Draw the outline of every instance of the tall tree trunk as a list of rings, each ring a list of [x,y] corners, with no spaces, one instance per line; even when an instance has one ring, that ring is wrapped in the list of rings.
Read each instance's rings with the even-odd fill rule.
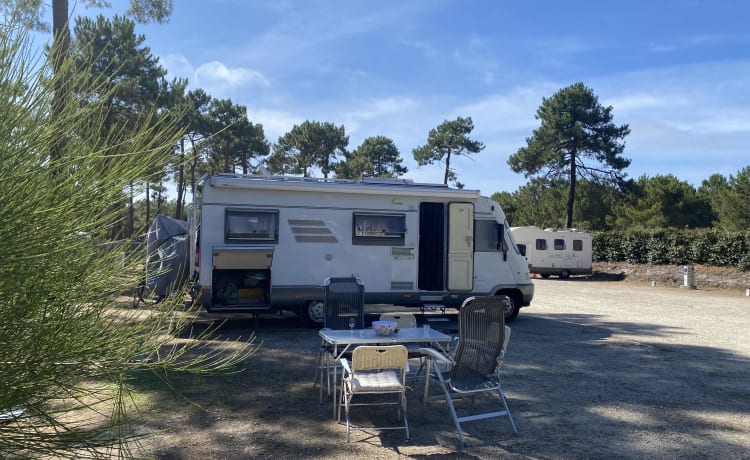
[[[192,159],[190,163],[190,176],[191,196],[195,198],[196,178],[196,172],[198,160],[199,158],[196,149],[196,145],[195,141],[191,138],[191,149]]]
[[[163,209],[164,200],[163,193],[164,187],[163,183],[163,179],[164,178],[160,179],[159,186],[157,194],[157,214],[164,214]]]
[[[450,168],[450,161],[451,159],[450,150],[448,150],[445,155],[446,161],[446,165],[444,177],[444,185],[447,185],[448,183]]]
[[[151,218],[150,213],[151,215],[150,190],[150,183],[147,181],[145,184],[145,198],[146,196],[145,203],[146,206],[145,211],[145,221],[148,225],[150,224],[152,219]]]
[[[229,148],[229,143],[227,142],[225,146],[224,153],[224,172],[226,173],[230,173],[234,171],[230,171],[230,156],[231,154]]]
[[[178,167],[175,169],[178,177],[177,186],[177,198],[175,216],[176,219],[182,219],[185,184],[185,168],[184,164],[185,156],[184,152],[185,152],[184,138],[180,138],[180,149]]]
[[[129,201],[128,214],[127,235],[130,239],[134,233],[134,190],[134,185],[131,180],[130,185]]]
[[[51,52],[54,77],[54,92],[51,110],[53,120],[58,119],[64,110],[69,84],[67,75],[64,72],[64,63],[69,53],[70,43],[70,33],[68,19],[68,0],[53,0],[52,4],[53,20],[53,43]],[[50,154],[51,160],[55,161],[61,157],[65,146],[65,140],[68,133],[61,132],[56,135],[50,150]]]
[[[159,189],[156,192],[155,198],[156,202],[156,206],[155,215],[163,214],[162,205],[162,194],[161,190],[162,190],[163,185],[160,181],[159,185]]]
[[[575,150],[570,153],[570,173],[569,182],[570,182],[568,198],[567,202],[566,223],[566,228],[572,228],[572,222],[574,205],[577,173],[576,170],[576,159],[577,153]]]

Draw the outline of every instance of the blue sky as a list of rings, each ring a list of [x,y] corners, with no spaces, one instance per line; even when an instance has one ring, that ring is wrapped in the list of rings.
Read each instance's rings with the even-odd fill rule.
[[[559,89],[581,81],[595,92],[603,105],[613,105],[614,123],[631,125],[623,156],[631,159],[628,176],[671,174],[696,186],[715,172],[729,177],[749,165],[750,130],[750,2],[717,0],[657,0],[624,2],[529,0],[524,1],[458,0],[176,0],[170,23],[137,27],[171,77],[188,77],[191,88],[202,88],[215,98],[228,98],[247,107],[251,122],[262,124],[270,142],[306,119],[344,125],[353,150],[368,136],[383,135],[394,139],[410,172],[405,177],[424,182],[442,182],[443,165],[416,166],[411,149],[425,143],[429,130],[447,119],[470,116],[476,125],[471,137],[483,142],[487,148],[470,158],[459,158],[453,163],[461,182],[488,195],[498,191],[513,192],[528,179],[511,171],[506,162],[540,123],[533,117],[544,97],[550,97]],[[124,1],[118,0],[108,14],[124,10]]]

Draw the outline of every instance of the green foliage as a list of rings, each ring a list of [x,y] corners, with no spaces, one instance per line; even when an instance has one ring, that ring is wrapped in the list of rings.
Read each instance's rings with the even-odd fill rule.
[[[594,232],[593,237],[593,261],[623,261],[636,264],[665,264],[670,265],[699,264],[734,267],[744,270],[750,270],[750,231],[729,231],[717,229],[637,229],[603,232]]]
[[[709,227],[711,223],[711,204],[697,193],[693,186],[670,175],[658,175],[653,177],[642,176],[633,184],[632,193],[628,197],[630,202],[624,202],[618,209],[616,225],[620,228],[658,228],[663,227],[690,228]]]
[[[562,228],[565,224],[565,218],[567,194],[567,184],[564,180],[552,181],[541,178],[535,178],[512,194],[508,194],[493,196],[502,206],[513,226],[523,226],[532,225],[542,228]],[[575,220],[582,229],[597,230],[605,230],[610,228],[610,222],[615,205],[622,199],[622,192],[609,184],[602,184],[581,180],[578,184],[578,191],[576,197]]]
[[[701,186],[696,190],[699,197],[708,203],[711,209],[711,224],[715,226],[718,222],[718,218],[717,211],[721,205],[720,202],[725,193],[728,191],[728,182],[726,178],[719,174],[713,174],[707,179],[703,180]]]
[[[50,25],[46,22],[48,3],[41,0],[0,0],[0,7],[7,16],[16,15],[23,24],[35,30],[46,32],[50,31]],[[130,5],[125,14],[140,23],[156,22],[161,23],[168,21],[173,9],[173,0],[130,0]],[[51,3],[53,15],[69,19],[68,1],[54,0]],[[79,3],[86,7],[108,8],[112,6],[110,1],[102,0],[85,0]]]
[[[526,185],[519,188],[512,196],[515,211],[513,217],[510,221],[513,226],[535,225],[541,228],[558,228],[563,225],[565,192],[564,184],[550,182],[544,179],[534,179]]]
[[[173,3],[172,0],[131,0],[127,14],[135,18],[136,21],[140,23],[146,23],[152,21],[160,23],[166,22],[171,15],[173,7]]]
[[[718,186],[709,194],[705,188],[699,193],[688,183],[668,175],[651,177],[644,176],[635,181],[623,182],[619,188],[607,182],[600,183],[583,180],[578,181],[574,215],[574,219],[581,228],[598,231],[613,229],[656,228],[710,228],[714,214],[711,203],[720,201],[730,195],[728,186]],[[502,202],[503,208],[512,210],[507,214],[514,226],[531,225],[542,227],[562,227],[564,223],[567,184],[563,180],[551,181],[541,178],[535,178],[515,192],[504,197]],[[738,196],[727,201],[737,204]],[[746,208],[740,207],[735,212],[741,212]]]
[[[335,168],[337,177],[342,178],[383,177],[399,177],[407,172],[407,168],[403,166],[399,151],[392,139],[383,136],[367,137],[361,145],[350,154],[344,153],[345,160],[337,164]]]
[[[504,212],[508,221],[511,225],[515,225],[516,220],[517,204],[514,198],[510,193],[506,192],[495,192],[489,197],[500,205]]]
[[[717,225],[718,227],[729,230],[742,230],[750,228],[750,206],[748,206],[747,201],[750,194],[750,167],[745,167],[735,175],[730,175],[729,179],[724,183],[715,184],[712,188],[713,192],[710,196],[718,220]],[[707,185],[705,181],[703,185]]]
[[[610,183],[605,183],[593,182],[586,180],[580,180],[577,185],[576,198],[574,212],[574,221],[579,228],[594,230],[604,230],[612,228],[612,217],[618,204],[623,200],[623,191],[618,187]]]
[[[230,173],[236,173],[238,167],[243,174],[254,171],[258,159],[268,155],[270,149],[261,124],[255,124],[249,121],[246,106],[234,104],[230,99],[218,100],[213,98],[209,103],[208,111],[205,121],[197,119],[209,132],[206,144],[209,153],[208,164],[208,170],[213,173],[223,172]],[[199,98],[196,102],[200,102]]]
[[[320,122],[306,121],[299,125],[296,125],[287,133],[279,138],[275,146],[273,155],[268,159],[267,166],[271,172],[282,174],[290,173],[295,174],[301,174],[305,177],[309,177],[313,167],[319,168],[326,179],[334,168],[338,155],[344,156],[349,140],[343,125],[338,127],[329,122]]]
[[[47,7],[46,3],[41,0],[0,0],[0,11],[2,11],[9,24],[12,23],[22,24],[35,30],[48,32],[50,28],[44,17],[46,13]]]
[[[135,34],[135,23],[121,16],[115,16],[111,21],[100,14],[95,20],[85,17],[76,18],[75,37],[71,45],[71,49],[76,58],[76,67],[81,70],[86,69],[92,83],[86,82],[85,89],[90,92],[93,87],[98,94],[107,94],[108,98],[96,97],[95,102],[103,103],[111,110],[136,111],[140,109],[148,109],[156,105],[160,98],[160,79],[166,75],[166,70],[158,65],[158,58],[152,55],[149,47],[144,45],[145,36]],[[131,117],[121,115],[117,120],[118,124],[126,121]],[[91,102],[79,97],[83,102]]]
[[[459,117],[452,121],[446,120],[437,127],[430,130],[426,144],[413,149],[414,158],[420,166],[431,164],[437,162],[445,164],[444,184],[452,182],[459,188],[463,188],[463,184],[459,184],[457,174],[451,166],[452,157],[462,155],[466,156],[477,153],[484,149],[484,143],[468,138],[474,128],[473,122],[470,117],[465,118]]]
[[[114,308],[115,297],[136,283],[129,275],[143,258],[129,257],[126,245],[105,239],[120,218],[120,209],[113,206],[134,183],[138,187],[153,165],[164,166],[164,150],[172,147],[181,134],[172,117],[160,116],[154,109],[142,113],[128,126],[128,138],[112,135],[100,138],[105,119],[96,104],[67,104],[51,118],[51,88],[58,87],[48,65],[38,65],[28,51],[24,31],[0,30],[0,241],[0,358],[0,413],[12,408],[24,408],[23,417],[0,425],[0,457],[26,458],[101,457],[132,455],[126,444],[133,432],[126,429],[128,418],[128,381],[141,371],[207,373],[240,371],[238,365],[254,351],[252,340],[230,354],[217,351],[202,352],[196,349],[204,340],[173,341],[170,331],[185,324],[180,295],[161,304],[161,310],[141,311]],[[79,63],[75,73],[67,66],[65,79],[85,101],[116,96],[120,88],[85,90],[91,72]],[[67,139],[55,157],[50,157],[50,147],[63,137]]]
[[[576,182],[579,177],[588,179],[592,182],[618,184],[623,180],[622,170],[629,166],[630,160],[620,156],[624,149],[624,142],[620,142],[630,131],[628,125],[616,126],[612,121],[612,106],[602,107],[592,90],[579,82],[560,90],[549,99],[545,98],[536,113],[535,118],[541,121],[540,127],[534,130],[532,137],[526,139],[527,145],[509,157],[508,164],[514,172],[524,173],[526,177],[539,177],[551,181],[566,180],[569,186],[566,208],[566,227],[572,227],[576,187]]]
[[[165,79],[166,70],[158,65],[158,60],[144,44],[145,36],[135,34],[135,22],[117,15],[111,20],[99,15],[96,19],[80,18],[76,19],[75,34],[70,51],[75,63],[76,79],[66,79],[66,90],[70,98],[66,103],[84,106],[96,119],[78,128],[80,135],[99,139],[100,147],[107,144],[116,145],[129,142],[133,131],[142,125],[144,116],[150,112],[158,112],[163,117],[181,118],[180,109],[170,110],[170,105],[174,106],[174,94],[185,90],[186,81],[176,80],[170,84]],[[123,224],[112,228],[113,237],[124,237],[132,234],[135,228],[133,216],[126,213],[128,203],[136,193],[149,192],[149,182],[161,183],[167,175],[167,161],[151,162],[142,179],[146,180],[145,189],[136,190],[131,186],[130,195],[113,203],[113,207],[120,207]],[[165,148],[162,152],[166,160],[172,158],[172,148]],[[80,133],[84,129],[91,129],[92,133]],[[147,193],[147,215],[149,206]]]

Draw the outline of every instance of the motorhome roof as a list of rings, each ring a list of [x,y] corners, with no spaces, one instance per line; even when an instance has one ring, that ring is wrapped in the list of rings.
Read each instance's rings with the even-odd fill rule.
[[[250,175],[229,174],[224,173],[216,175],[204,177],[205,182],[212,187],[221,188],[254,189],[266,189],[329,192],[339,192],[344,191],[371,194],[381,194],[452,197],[467,199],[472,199],[480,196],[480,192],[476,190],[454,189],[442,184],[416,183],[409,179],[383,178],[367,178],[360,180],[311,178],[292,176]]]

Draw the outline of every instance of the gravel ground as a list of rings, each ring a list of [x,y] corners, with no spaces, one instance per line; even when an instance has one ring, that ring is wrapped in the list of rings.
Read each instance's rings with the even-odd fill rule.
[[[344,426],[331,419],[330,403],[318,404],[318,390],[312,383],[319,341],[316,331],[302,328],[295,318],[262,317],[258,323],[238,316],[229,320],[221,331],[230,341],[254,330],[263,347],[248,363],[248,371],[237,376],[173,381],[184,395],[204,408],[198,408],[146,381],[133,384],[137,392],[151,394],[150,404],[143,408],[143,431],[159,430],[158,434],[142,443],[142,453],[150,457],[175,459],[236,458],[395,458],[438,459],[531,458],[554,459],[613,458],[631,459],[676,458],[750,458],[750,301],[743,291],[695,290],[620,281],[535,279],[536,293],[532,306],[524,309],[511,327],[513,332],[504,368],[504,386],[520,435],[513,436],[505,419],[467,424],[467,446],[462,452],[456,449],[457,436],[444,404],[436,403],[421,409],[419,381],[409,396],[411,439],[405,440],[402,432],[355,432],[347,445]],[[212,321],[210,315],[202,315],[198,325]],[[445,330],[456,328],[452,321]]]
[[[543,458],[750,458],[750,334],[750,299],[734,292],[663,288],[613,282],[575,280],[537,280],[535,301],[513,324],[512,346],[506,361],[506,387],[523,433],[520,437],[502,441],[507,451]]]

